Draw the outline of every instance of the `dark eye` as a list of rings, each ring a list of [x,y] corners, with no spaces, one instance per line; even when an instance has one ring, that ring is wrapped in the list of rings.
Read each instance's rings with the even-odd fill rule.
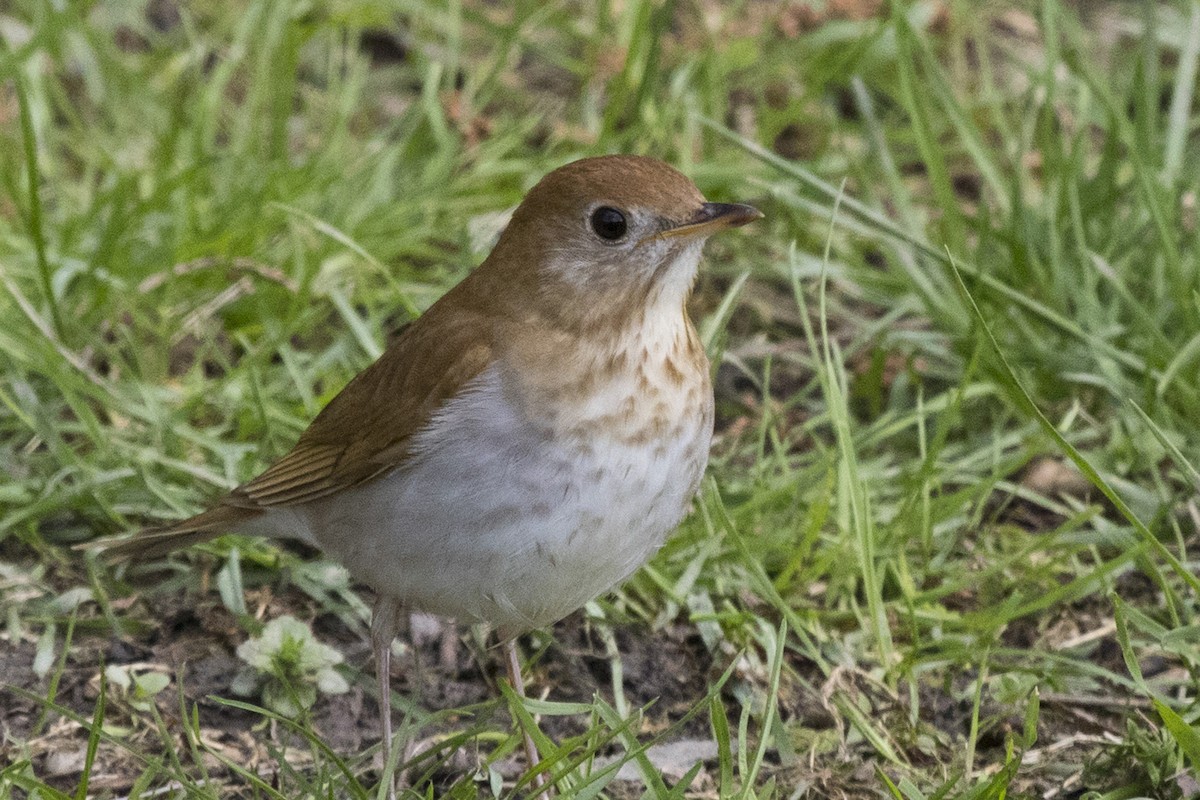
[[[627,224],[625,216],[620,210],[611,207],[603,206],[596,209],[591,216],[590,220],[592,228],[598,236],[607,241],[616,241],[626,234]]]

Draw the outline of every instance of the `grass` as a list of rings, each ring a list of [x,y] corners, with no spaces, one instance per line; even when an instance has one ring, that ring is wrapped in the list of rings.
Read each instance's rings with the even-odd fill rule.
[[[495,687],[493,658],[476,630],[459,641],[459,666],[436,665],[436,644],[411,644],[429,676],[398,678],[394,701],[428,749],[409,771],[421,796],[524,795],[513,717],[539,717],[542,749],[565,797],[1169,798],[1200,795],[1200,596],[1197,579],[1200,443],[1200,110],[1196,98],[1200,3],[842,3],[829,10],[750,3],[490,4],[405,1],[102,4],[15,1],[0,11],[0,586],[5,625],[0,660],[0,797],[377,797],[365,602],[344,574],[311,553],[233,537],[124,572],[79,555],[70,545],[192,512],[282,454],[317,411],[411,319],[482,259],[497,221],[546,170],[578,156],[607,152],[652,153],[681,167],[711,199],[754,201],[768,219],[711,245],[694,309],[717,367],[718,433],[698,507],[654,560],[619,591],[524,643],[537,699],[522,706]],[[293,721],[230,694],[237,645],[285,612],[313,622],[319,638],[343,650],[352,693]],[[168,688],[148,698],[105,682],[105,664],[170,676]],[[669,765],[664,742],[685,743],[686,765]]]

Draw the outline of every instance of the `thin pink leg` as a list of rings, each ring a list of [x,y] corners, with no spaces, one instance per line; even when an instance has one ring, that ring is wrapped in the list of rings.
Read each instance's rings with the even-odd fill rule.
[[[375,659],[382,733],[381,751],[385,770],[390,761],[392,746],[392,729],[390,681],[390,667],[391,645],[398,632],[400,617],[400,604],[394,599],[381,596],[376,600],[372,613],[371,628],[372,645]],[[393,777],[388,788],[388,800],[396,800],[396,776]]]
[[[507,675],[512,687],[519,697],[523,699],[527,697],[521,673],[518,654],[514,640],[510,639],[503,643],[502,647],[504,651]],[[540,762],[540,757],[533,739],[529,732],[522,727],[523,740],[529,769],[534,770]],[[538,773],[534,779],[534,785],[539,788],[546,786],[547,781],[545,773]],[[540,793],[537,797],[544,799],[549,797],[550,793],[548,789]]]

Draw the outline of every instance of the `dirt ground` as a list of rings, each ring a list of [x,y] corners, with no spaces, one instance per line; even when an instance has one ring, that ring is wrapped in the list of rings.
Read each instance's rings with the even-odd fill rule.
[[[83,607],[57,688],[55,702],[87,721],[96,707],[102,665],[130,665],[171,675],[171,685],[156,697],[156,712],[187,763],[178,679],[182,674],[182,703],[198,714],[201,741],[214,752],[278,785],[280,756],[301,769],[313,757],[298,737],[250,712],[221,703],[242,665],[234,651],[246,635],[214,592],[202,595],[148,589],[128,602],[145,608],[124,607],[127,618],[149,620],[146,625],[116,636],[93,608]],[[783,786],[811,785],[817,797],[854,797],[856,791],[875,794],[880,785],[867,750],[847,736],[848,724],[827,700],[831,688],[867,693],[894,723],[893,730],[962,741],[967,735],[972,711],[965,689],[975,676],[957,674],[948,685],[923,684],[917,688],[924,731],[908,725],[908,692],[889,698],[853,672],[838,671],[826,681],[815,666],[793,656],[787,665],[795,674],[780,699],[780,715],[791,730],[802,731],[791,747],[821,758],[782,759],[779,752],[768,753],[768,768]],[[482,722],[507,730],[507,712],[494,700],[503,672],[495,646],[480,647],[474,631],[419,615],[393,665],[392,688],[403,697],[416,698],[426,713],[473,707],[482,719],[452,715],[422,727],[418,750],[435,749],[446,736]],[[646,738],[669,729],[704,699],[707,688],[734,662],[736,652],[714,658],[693,627],[673,623],[658,631],[631,624],[614,628],[629,707],[647,707],[638,734]],[[368,641],[294,587],[275,594],[261,588],[249,592],[248,603],[267,619],[289,614],[311,621],[318,638],[337,647],[358,675],[345,695],[322,696],[312,710],[311,727],[334,751],[350,759],[379,743],[379,720]],[[35,736],[49,683],[35,676],[36,643],[24,641],[0,650],[4,729],[0,763],[14,760],[18,741],[27,741],[38,775],[66,793],[75,789],[84,764],[87,735],[82,724],[54,713]],[[610,658],[601,635],[580,611],[556,625],[550,637],[537,634],[522,639],[523,653],[536,655],[529,670],[530,694],[550,700],[587,702],[596,694],[612,703]],[[1076,705],[1068,693],[1045,696],[1038,733],[1051,747],[1026,757],[1029,790],[1068,798],[1054,764],[1069,755],[1076,764],[1114,729],[1121,702],[1109,708]],[[147,759],[162,751],[162,735],[149,715],[110,701],[104,726],[122,737],[125,747],[101,743],[89,790],[124,794],[145,769]],[[709,715],[701,712],[670,734],[673,750],[655,751],[655,763],[669,776],[676,765],[680,776],[699,758],[707,767],[692,784],[689,796],[715,796]],[[1007,734],[1023,724],[1018,711],[985,704],[979,752],[1003,753]],[[444,786],[483,763],[481,753],[467,747],[453,753],[437,752],[442,763],[434,782]],[[587,720],[568,716],[542,717],[541,729],[557,742],[587,730]],[[212,779],[236,786],[242,781],[207,754],[201,758]],[[1063,631],[1087,629],[1088,608],[1062,611]],[[1046,632],[1010,628],[1004,642],[1019,648]],[[736,680],[726,685],[725,706],[731,721],[741,712]],[[1121,655],[1111,635],[1097,647],[1097,659],[1116,662]],[[616,781],[609,789],[616,797],[640,793],[640,783]],[[524,766],[512,757],[496,767],[507,778],[517,778]],[[920,744],[911,742],[910,755],[920,753]]]

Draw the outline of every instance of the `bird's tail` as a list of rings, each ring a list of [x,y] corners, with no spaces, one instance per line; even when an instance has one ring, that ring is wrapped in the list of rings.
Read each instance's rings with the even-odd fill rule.
[[[262,510],[221,504],[190,518],[166,526],[146,528],[127,538],[103,540],[84,544],[83,548],[100,548],[105,558],[113,560],[140,560],[160,557],[172,551],[210,540],[235,529],[241,524],[262,514]]]

